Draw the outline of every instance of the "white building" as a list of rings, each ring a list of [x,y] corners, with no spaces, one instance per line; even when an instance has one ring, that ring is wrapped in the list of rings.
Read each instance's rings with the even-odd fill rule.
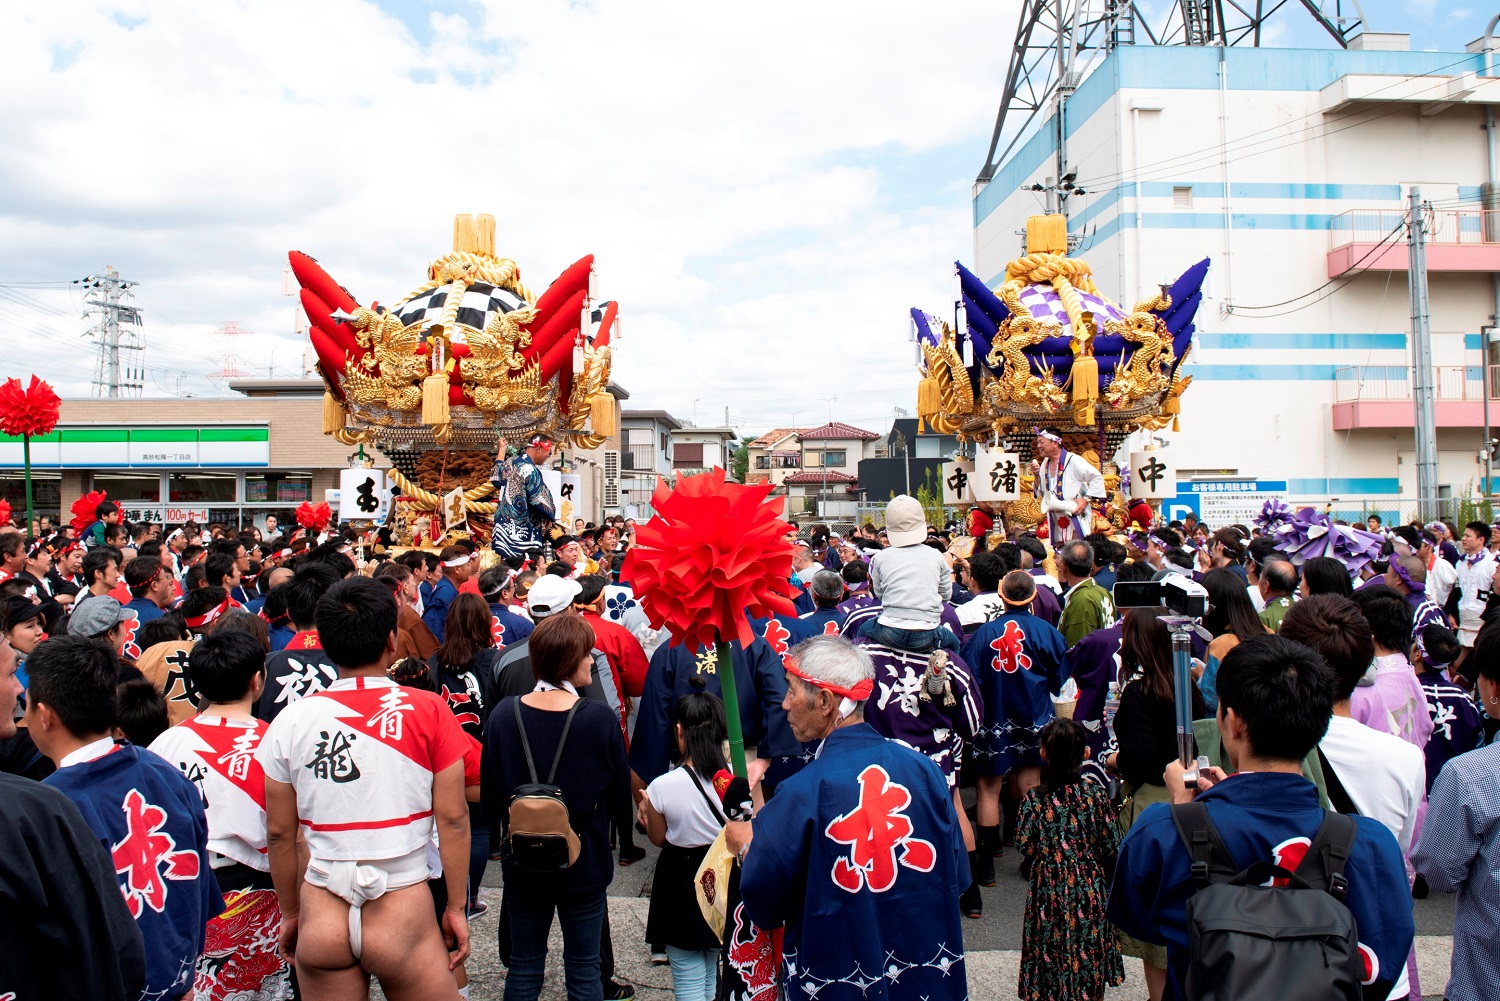
[[[726,426],[696,426],[689,424],[669,433],[674,476],[691,475],[719,467],[729,471],[739,434],[734,428]]]
[[[1467,496],[1481,487],[1482,389],[1481,326],[1491,323],[1500,289],[1500,213],[1483,212],[1480,192],[1495,168],[1484,125],[1500,97],[1500,82],[1485,74],[1485,54],[1406,51],[1406,36],[1365,34],[1348,50],[1139,45],[1117,48],[1084,79],[1066,103],[1066,161],[1087,194],[1068,199],[1069,227],[1102,292],[1127,306],[1205,257],[1213,259],[1197,320],[1197,345],[1183,370],[1194,382],[1183,398],[1180,434],[1168,435],[1181,480],[1207,477],[1280,483],[1292,500],[1330,500],[1409,516],[1416,495],[1406,245],[1398,230],[1413,186],[1433,205],[1428,260],[1441,496]],[[1057,174],[1056,125],[1050,117],[973,196],[976,271],[998,288],[1006,262],[1019,256],[1026,217],[1043,212],[1043,195],[1029,188],[1054,182]]]

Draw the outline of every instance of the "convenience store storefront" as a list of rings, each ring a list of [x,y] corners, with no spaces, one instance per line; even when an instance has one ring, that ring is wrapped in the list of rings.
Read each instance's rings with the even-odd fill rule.
[[[61,423],[51,434],[32,439],[31,451],[36,512],[67,522],[75,499],[92,490],[101,490],[121,505],[127,520],[173,525],[189,521],[262,526],[268,514],[290,523],[298,504],[323,500],[325,491],[337,488],[339,470],[348,466],[348,448],[321,434],[321,383],[245,383],[258,391],[237,397],[182,400],[64,400]],[[25,507],[21,440],[0,436],[0,496],[9,501],[18,518]]]

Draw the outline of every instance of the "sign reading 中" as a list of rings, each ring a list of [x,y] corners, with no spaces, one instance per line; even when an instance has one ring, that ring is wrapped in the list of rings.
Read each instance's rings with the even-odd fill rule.
[[[1130,497],[1134,499],[1158,499],[1175,496],[1177,492],[1177,478],[1175,464],[1170,459],[1169,453],[1158,450],[1130,452]]]
[[[1017,499],[1020,494],[1020,480],[1024,469],[1018,453],[980,449],[974,463],[974,472],[971,482],[974,499],[978,501],[1008,501]]]
[[[973,478],[974,474],[974,462],[966,458],[942,463],[943,501],[944,505],[968,505],[974,502]]]

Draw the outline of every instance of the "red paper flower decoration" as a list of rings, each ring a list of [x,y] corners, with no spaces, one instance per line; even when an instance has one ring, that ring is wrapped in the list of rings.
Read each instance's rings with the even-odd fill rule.
[[[637,545],[627,553],[620,574],[630,582],[653,628],[670,630],[673,643],[701,648],[736,637],[747,646],[755,639],[746,617],[767,618],[774,614],[795,615],[790,581],[791,549],[785,538],[791,527],[781,519],[783,500],[766,500],[771,484],[749,486],[726,483],[722,467],[680,480],[674,491],[659,482],[652,499],[656,514],[637,530]]]
[[[0,527],[7,527],[11,525],[12,511],[12,507],[8,501],[0,499]]]
[[[53,430],[59,419],[60,399],[50,385],[33,375],[28,388],[23,388],[19,379],[11,378],[0,384],[0,430],[7,435],[17,437],[25,435],[35,436],[48,434]]]
[[[304,501],[296,510],[296,519],[298,524],[311,531],[320,532],[326,528],[332,519],[332,513],[329,505],[325,502],[314,505]]]
[[[73,516],[71,523],[77,537],[81,538],[84,532],[96,521],[95,512],[97,505],[107,499],[107,492],[101,491],[91,491],[74,502],[70,509]]]

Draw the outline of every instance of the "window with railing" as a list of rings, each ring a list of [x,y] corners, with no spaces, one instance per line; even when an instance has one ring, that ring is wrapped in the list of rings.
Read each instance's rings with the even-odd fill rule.
[[[636,471],[654,471],[655,465],[653,447],[649,444],[642,445],[632,444],[621,451],[622,469]]]
[[[765,470],[771,469],[771,457],[768,455],[757,455],[755,462],[755,468]]]

